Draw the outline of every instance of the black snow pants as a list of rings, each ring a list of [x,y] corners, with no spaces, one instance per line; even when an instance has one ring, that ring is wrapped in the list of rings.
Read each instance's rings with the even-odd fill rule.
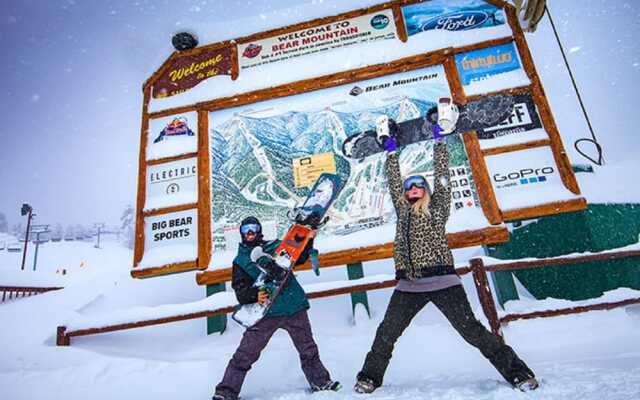
[[[383,320],[377,329],[376,335],[371,350],[367,355],[362,369],[357,376],[358,380],[369,378],[377,388],[382,385],[384,375],[392,355],[394,345],[416,314],[430,301],[440,310],[465,341],[477,348],[492,364],[509,383],[514,384],[535,376],[528,367],[515,353],[513,349],[505,344],[496,336],[491,333],[475,318],[462,285],[457,285],[444,289],[430,292],[412,293],[395,290],[392,295]]]

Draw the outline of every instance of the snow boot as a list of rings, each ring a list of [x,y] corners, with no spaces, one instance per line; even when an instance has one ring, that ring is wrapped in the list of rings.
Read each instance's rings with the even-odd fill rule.
[[[377,389],[375,388],[377,388],[372,380],[364,378],[360,378],[362,379],[358,379],[354,387],[354,390],[358,393],[363,394],[367,394],[371,393]]]
[[[239,397],[226,395],[219,393],[217,393],[213,395],[212,400],[241,400],[241,398]]]
[[[311,387],[312,392],[327,391],[332,391],[336,392],[340,390],[342,386],[339,381],[328,381],[328,382],[320,386],[316,385],[312,385],[312,389]]]
[[[525,392],[536,390],[539,386],[539,384],[536,378],[532,377],[530,378],[520,382],[515,382],[515,387],[519,389],[520,391]]]

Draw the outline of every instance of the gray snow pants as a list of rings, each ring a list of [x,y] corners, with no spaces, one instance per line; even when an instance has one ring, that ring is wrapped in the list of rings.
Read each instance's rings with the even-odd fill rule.
[[[533,373],[511,348],[502,342],[490,332],[475,318],[462,285],[457,285],[444,289],[430,292],[412,293],[395,290],[392,295],[382,323],[378,327],[372,347],[366,357],[362,370],[357,374],[357,379],[369,379],[377,387],[382,385],[384,375],[391,358],[395,343],[407,327],[415,315],[431,301],[444,315],[455,329],[463,338],[467,342],[478,349],[511,385],[535,376]]]
[[[306,309],[287,317],[266,317],[253,326],[246,330],[237,349],[227,367],[222,381],[216,387],[215,392],[231,399],[236,399],[239,394],[244,380],[247,373],[258,359],[262,350],[266,347],[270,339],[277,329],[282,328],[288,332],[296,349],[299,353],[301,365],[304,375],[311,386],[322,386],[330,381],[330,375],[320,360],[318,348],[313,338],[310,324]]]

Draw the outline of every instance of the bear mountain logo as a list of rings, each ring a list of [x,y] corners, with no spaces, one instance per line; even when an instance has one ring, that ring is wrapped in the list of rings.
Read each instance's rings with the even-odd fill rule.
[[[349,94],[353,96],[357,96],[363,93],[364,91],[363,89],[358,86],[354,86],[349,93]]]

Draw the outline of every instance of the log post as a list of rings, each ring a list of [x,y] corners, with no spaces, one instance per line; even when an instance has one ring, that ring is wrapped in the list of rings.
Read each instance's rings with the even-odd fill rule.
[[[497,311],[484,267],[483,262],[481,258],[475,258],[470,260],[470,264],[478,296],[484,312],[489,322],[493,334],[499,337],[501,341],[504,341],[500,327],[500,322],[498,318]]]
[[[66,327],[64,326],[58,326],[57,328],[57,332],[56,345],[59,346],[69,346],[70,344],[70,339],[66,334]]]

